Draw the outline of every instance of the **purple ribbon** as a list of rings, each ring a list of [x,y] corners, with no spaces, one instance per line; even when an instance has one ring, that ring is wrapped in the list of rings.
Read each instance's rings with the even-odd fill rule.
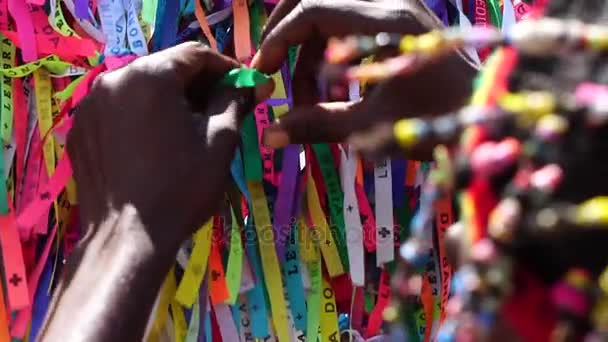
[[[442,21],[445,26],[449,26],[449,22],[448,17],[446,0],[425,0],[425,1],[427,5],[436,15]]]
[[[287,98],[273,99],[268,99],[265,101],[267,105],[271,106],[275,106],[288,105],[291,110],[293,105],[292,92],[292,82],[289,71],[288,64],[285,62],[281,68],[281,73],[283,78],[283,82]]]
[[[215,0],[214,3],[215,5],[213,9],[215,10],[219,10],[224,9],[228,7],[232,7],[232,0]]]
[[[274,207],[274,212],[273,229],[275,240],[275,246],[280,262],[284,262],[286,246],[291,230],[292,225],[295,221],[294,209],[294,205],[296,201],[296,195],[297,181],[299,173],[299,157],[300,149],[299,145],[289,145],[284,149],[281,181],[279,185],[278,192]],[[286,100],[291,104],[291,78],[287,66],[285,62],[281,70],[288,98]]]
[[[269,99],[265,101],[267,105],[272,106],[278,106],[287,104],[290,108],[292,106],[292,102],[290,97],[286,98],[276,99]]]
[[[80,19],[87,20],[89,19],[89,15],[88,0],[75,0],[75,12],[76,16]]]
[[[284,149],[282,174],[274,209],[274,216],[273,229],[275,236],[275,247],[281,263],[284,262],[286,246],[288,241],[292,226],[295,221],[293,214],[297,181],[299,168],[299,155],[300,149],[299,145],[289,145]]]

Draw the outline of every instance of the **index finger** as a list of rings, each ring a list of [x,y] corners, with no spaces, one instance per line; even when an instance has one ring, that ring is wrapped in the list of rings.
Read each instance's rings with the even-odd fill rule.
[[[279,2],[272,11],[263,29],[261,37],[261,41],[264,41],[266,37],[283,18],[290,13],[293,9],[301,0],[280,0]]]
[[[297,4],[288,15],[283,18],[266,37],[252,62],[252,66],[265,73],[273,73],[278,71],[286,57],[290,47],[304,43],[316,34],[320,34],[321,38],[328,38],[332,36],[343,36],[351,34],[374,34],[380,32],[415,33],[424,32],[423,27],[409,14],[404,9],[391,8],[381,4],[357,0],[331,0],[329,1],[303,1]]]

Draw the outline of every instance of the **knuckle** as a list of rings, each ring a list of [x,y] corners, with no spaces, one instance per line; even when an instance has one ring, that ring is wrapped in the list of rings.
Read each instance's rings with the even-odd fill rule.
[[[89,93],[94,93],[92,94],[98,93],[104,89],[108,86],[107,76],[109,72],[105,71],[101,73],[92,81]]]
[[[97,94],[94,96],[103,96],[108,94],[112,89],[116,89],[121,88],[127,86],[134,78],[134,76],[141,72],[136,66],[129,65],[129,66],[118,69],[111,71],[102,73],[94,80],[92,84],[90,93]]]
[[[125,73],[124,77],[126,82],[134,80],[138,80],[143,78],[148,79],[153,76],[169,70],[173,70],[174,66],[174,63],[172,59],[163,60],[162,63],[154,59],[139,58],[134,61],[125,68]]]
[[[138,58],[134,60],[122,69],[127,69],[132,72],[134,71],[139,72],[145,70],[150,63],[150,58],[151,57],[147,56],[146,57]],[[115,71],[122,70],[120,69],[119,69]]]
[[[152,74],[159,75],[167,76],[169,74],[173,74],[177,71],[178,71],[180,67],[179,62],[173,59],[168,59],[164,61],[163,62],[163,63],[154,64],[151,69],[152,73]]]
[[[326,1],[324,0],[304,0],[300,3],[303,12],[306,13],[314,12],[324,8],[326,5]]]
[[[176,62],[171,59],[164,59],[161,61],[154,59],[146,59],[145,57],[137,59],[124,68],[115,71],[109,74],[106,78],[110,84],[107,85],[114,88],[121,87],[130,91],[134,88],[143,87],[146,89],[152,89],[152,87],[159,85],[171,77],[175,75],[175,71],[177,67]]]
[[[210,47],[203,43],[198,41],[190,41],[182,43],[185,48],[189,49],[196,50],[200,53],[205,55],[211,53],[212,49]]]

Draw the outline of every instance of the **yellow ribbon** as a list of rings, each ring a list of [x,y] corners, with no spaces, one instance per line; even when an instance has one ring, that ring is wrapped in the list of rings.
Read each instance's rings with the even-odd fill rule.
[[[209,220],[195,233],[194,240],[194,247],[189,261],[181,281],[175,295],[175,300],[179,303],[187,307],[192,307],[198,296],[200,285],[205,274],[211,247],[211,238],[213,221]]]
[[[52,114],[51,97],[52,87],[50,77],[48,71],[44,69],[38,69],[34,74],[34,82],[35,89],[36,107],[38,115],[39,127],[39,132],[42,139],[44,139],[51,128],[53,124]],[[52,136],[49,136],[44,143],[43,147],[43,151],[46,167],[49,177],[54,173],[55,167],[55,157],[54,140]]]
[[[251,198],[253,215],[258,239],[264,277],[270,301],[273,322],[278,337],[280,341],[289,341],[290,334],[288,321],[287,304],[284,296],[283,289],[281,271],[276,253],[274,242],[274,237],[267,202],[261,182],[253,181],[248,181],[248,187]]]
[[[147,338],[147,342],[159,342],[168,314],[168,309],[176,290],[176,284],[173,267],[169,272],[164,282],[160,292],[160,297],[155,315],[155,319],[149,334]]]
[[[313,178],[308,170],[309,174],[306,191],[308,206],[314,227],[321,238],[318,242],[329,273],[331,277],[335,277],[345,273],[344,272],[339,254],[324,213],[320,205],[317,189]]]

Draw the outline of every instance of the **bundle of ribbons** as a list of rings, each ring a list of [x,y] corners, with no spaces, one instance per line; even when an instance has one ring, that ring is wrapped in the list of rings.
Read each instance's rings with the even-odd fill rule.
[[[394,159],[373,163],[359,158],[349,147],[338,144],[292,145],[277,151],[260,144],[261,132],[275,119],[286,113],[291,105],[291,76],[296,46],[280,72],[272,76],[277,87],[271,99],[257,107],[243,124],[242,142],[231,167],[235,186],[228,193],[225,208],[185,243],[161,289],[147,339],[153,341],[169,335],[176,341],[274,341],[338,341],[344,332],[359,340],[385,334],[391,317],[391,275],[398,271],[395,254],[411,234],[412,217],[424,207],[418,197],[432,167],[431,163]],[[69,157],[64,152],[65,137],[71,125],[69,113],[87,93],[93,79],[103,71],[115,69],[134,59],[188,40],[199,40],[221,52],[229,52],[246,64],[259,44],[262,27],[276,1],[245,0],[95,0],[0,0],[0,95],[0,137],[5,150],[0,165],[0,242],[2,257],[2,285],[0,289],[0,341],[33,340],[37,336],[65,262],[83,233],[78,218],[78,205]],[[421,294],[411,301],[406,315],[412,342],[435,339],[445,315],[452,271],[445,261],[444,232],[453,220],[451,198],[446,195],[432,213],[431,228],[438,238],[428,246]],[[530,6],[521,0],[433,1],[427,3],[445,24],[467,27],[477,25],[507,28],[526,15]],[[351,87],[351,100],[364,95],[358,87]],[[479,50],[482,63],[488,51]]]

